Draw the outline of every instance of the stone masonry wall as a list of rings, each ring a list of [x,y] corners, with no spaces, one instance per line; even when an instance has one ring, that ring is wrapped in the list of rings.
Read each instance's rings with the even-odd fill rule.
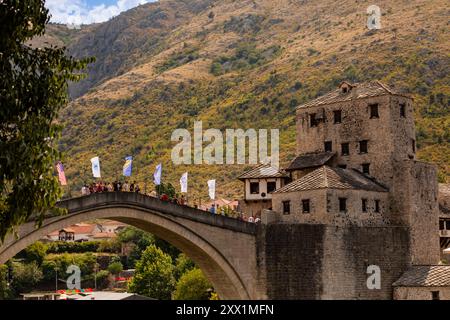
[[[392,284],[409,266],[408,260],[409,240],[407,227],[337,227],[321,225],[297,224],[277,224],[263,225],[258,236],[258,262],[261,272],[260,276],[265,278],[268,299],[392,299]],[[372,264],[380,266],[381,272],[381,289],[369,290],[366,285],[367,277],[367,267]]]

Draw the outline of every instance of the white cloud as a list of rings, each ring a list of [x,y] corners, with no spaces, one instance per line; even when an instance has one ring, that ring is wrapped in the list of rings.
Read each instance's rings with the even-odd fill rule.
[[[111,17],[116,16],[122,12],[142,4],[154,1],[152,0],[117,0],[116,4],[108,5],[103,4],[94,6],[89,6],[85,0],[46,0],[46,6],[52,15],[51,22],[63,23],[79,25],[82,24],[87,24],[103,22],[109,20]]]

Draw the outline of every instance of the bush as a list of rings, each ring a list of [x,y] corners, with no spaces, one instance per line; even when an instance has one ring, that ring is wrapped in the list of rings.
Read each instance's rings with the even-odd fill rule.
[[[114,239],[112,240],[104,240],[99,242],[97,248],[97,252],[112,253],[120,253],[121,251],[121,244],[119,240],[118,239]]]
[[[97,252],[101,243],[95,241],[79,242],[72,242],[56,241],[58,242],[53,242],[48,245],[47,253],[56,253],[54,254],[63,253],[76,253]]]
[[[209,300],[210,296],[210,291],[212,290],[212,286],[209,282],[205,277],[200,269],[196,268],[190,271],[189,271],[182,276],[177,283],[175,291],[173,297],[174,300]]]
[[[123,271],[123,266],[121,262],[113,262],[108,266],[108,270],[111,274],[116,275],[121,274],[119,273]]]
[[[39,241],[38,241],[27,247],[24,251],[24,256],[26,261],[29,262],[36,262],[37,265],[40,266],[44,260],[45,257],[47,252],[48,248],[46,245]]]
[[[180,280],[179,279],[182,275],[195,268],[195,263],[187,256],[183,253],[181,253],[176,260],[176,264],[174,274],[176,280]]]
[[[5,265],[0,265],[0,300],[12,299],[12,293],[8,285],[8,267]]]
[[[12,276],[11,287],[14,292],[16,296],[21,293],[30,292],[43,278],[43,274],[36,262],[32,262],[27,264],[22,263],[13,261],[11,264],[12,270]]]
[[[172,260],[170,256],[154,245],[150,245],[144,252],[140,260],[136,264],[135,274],[128,287],[129,291],[157,299],[165,300],[169,300],[175,285],[175,280],[173,276],[173,269]]]

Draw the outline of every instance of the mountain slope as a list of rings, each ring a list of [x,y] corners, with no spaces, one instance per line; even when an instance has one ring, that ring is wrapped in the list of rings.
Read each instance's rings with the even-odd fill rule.
[[[185,127],[192,132],[194,120],[202,120],[204,129],[247,128],[279,128],[282,159],[285,163],[295,155],[295,106],[332,90],[342,80],[359,82],[377,79],[413,94],[415,100],[419,158],[439,163],[441,181],[450,180],[450,114],[449,110],[450,88],[450,70],[448,12],[445,1],[380,1],[382,29],[369,31],[366,26],[368,1],[333,0],[297,1],[244,0],[196,1],[167,0],[138,7],[92,29],[68,48],[77,56],[97,55],[97,63],[91,67],[92,77],[71,91],[76,95],[84,93],[70,104],[60,116],[65,128],[60,146],[66,155],[67,172],[74,185],[90,180],[90,157],[100,155],[105,180],[120,178],[124,156],[135,156],[135,176],[138,181],[149,180],[157,162],[164,162],[164,179],[177,185],[182,172],[189,170],[192,196],[206,197],[206,179],[216,178],[220,195],[234,197],[241,192],[241,184],[234,179],[246,166],[174,166],[170,160],[172,130]],[[168,19],[151,18],[156,14]]]

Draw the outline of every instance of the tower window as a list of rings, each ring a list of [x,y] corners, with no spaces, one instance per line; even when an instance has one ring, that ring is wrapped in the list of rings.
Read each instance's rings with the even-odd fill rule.
[[[284,201],[282,202],[283,206],[283,214],[287,215],[290,214],[290,201]]]
[[[259,194],[259,182],[251,182],[250,185],[250,193],[253,194]]]
[[[334,112],[333,110],[334,116],[334,123],[336,124],[341,123],[342,114],[341,110],[335,110]]]
[[[362,172],[365,174],[370,175],[370,165],[369,163],[365,163],[363,164],[362,165]]]
[[[450,230],[450,220],[446,220],[445,223],[446,228],[444,229],[449,230]]]
[[[339,211],[344,212],[348,211],[347,210],[347,198],[339,198]]]
[[[441,220],[439,222],[439,230],[446,230],[445,225],[445,221]]]
[[[440,300],[440,292],[438,291],[434,291],[430,292],[432,293],[432,300]]]
[[[318,123],[317,124],[316,115],[314,112],[314,114],[310,114],[310,127],[316,127]]]
[[[359,152],[362,153],[367,153],[368,151],[368,142],[367,140],[363,140],[359,142]]]
[[[412,140],[411,138],[412,148],[413,153],[417,152],[416,151],[416,142],[413,138]]]
[[[380,200],[375,200],[375,212],[378,213],[380,212]]]
[[[308,199],[304,199],[306,200],[302,200],[302,207],[303,213],[310,213],[310,200]]]
[[[276,182],[272,181],[271,182],[267,182],[267,193],[270,193],[276,190]]]
[[[376,104],[371,104],[369,105],[370,111],[370,116],[371,120],[373,118],[379,118],[379,113],[378,106],[380,105]]]
[[[363,198],[361,204],[362,202],[362,212],[367,212],[367,204],[368,200]]]
[[[341,148],[341,153],[344,157],[345,156],[349,155],[350,151],[349,153],[349,143],[342,143]]]
[[[404,103],[400,103],[402,104],[399,104],[400,108],[400,116],[402,117],[406,117],[406,105]]]
[[[342,164],[337,166],[342,169],[347,169],[347,165],[346,164]]]
[[[325,152],[331,152],[332,150],[332,141],[326,141],[325,140],[324,145]]]

